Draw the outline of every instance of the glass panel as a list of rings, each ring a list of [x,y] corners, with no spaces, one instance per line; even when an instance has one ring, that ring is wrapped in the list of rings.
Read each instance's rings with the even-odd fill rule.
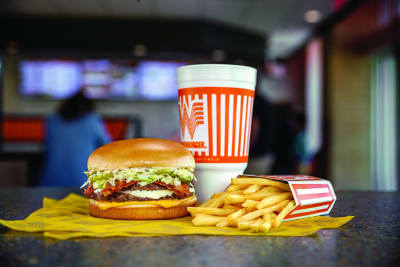
[[[388,53],[382,53],[377,56],[375,61],[372,82],[371,95],[372,107],[371,133],[372,141],[372,163],[371,165],[375,189],[382,191],[393,191],[397,190],[397,179],[398,169],[396,164],[397,160],[397,100],[396,69],[395,60],[392,54]]]

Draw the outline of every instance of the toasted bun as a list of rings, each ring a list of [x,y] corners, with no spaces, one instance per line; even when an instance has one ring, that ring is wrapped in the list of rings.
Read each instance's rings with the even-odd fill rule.
[[[112,142],[96,149],[91,155],[88,160],[88,170],[91,171],[109,169],[140,167],[170,167],[193,168],[195,167],[195,161],[190,151],[188,150],[182,145],[176,142],[162,139],[152,138],[137,138]]]
[[[170,208],[165,208],[157,206],[139,207],[114,207],[104,210],[100,209],[96,204],[96,201],[90,201],[89,208],[90,215],[97,217],[111,219],[141,220],[162,219],[170,219],[182,217],[188,215],[187,208],[188,207],[197,205],[195,201],[190,204],[182,205]]]

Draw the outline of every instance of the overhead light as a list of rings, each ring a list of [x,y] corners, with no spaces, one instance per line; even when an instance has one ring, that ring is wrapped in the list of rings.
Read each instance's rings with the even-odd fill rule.
[[[311,33],[311,29],[308,27],[304,27],[298,28],[279,29],[274,32],[270,32],[269,43],[266,54],[269,59],[280,58],[284,58],[290,56],[291,53],[307,40]]]
[[[277,78],[284,78],[287,73],[287,66],[281,63],[277,63],[273,62],[274,63],[270,63],[266,64],[266,70],[268,74],[272,77]]]
[[[141,44],[138,44],[134,46],[132,52],[135,56],[139,57],[143,57],[147,54],[147,50],[146,46],[145,46]]]
[[[317,23],[321,20],[322,16],[320,11],[316,10],[307,10],[309,11],[305,12],[304,17],[305,21],[309,23]]]
[[[226,52],[224,50],[220,49],[217,49],[213,51],[212,56],[212,60],[216,62],[223,62],[225,60],[226,56]]]

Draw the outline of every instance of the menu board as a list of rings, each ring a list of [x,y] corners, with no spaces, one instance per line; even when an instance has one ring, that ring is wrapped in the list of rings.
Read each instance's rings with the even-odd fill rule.
[[[30,59],[28,60],[22,60],[19,65],[20,77],[19,86],[21,95],[29,97],[42,97],[54,99],[63,99],[72,95],[81,89],[89,98],[96,99],[127,100],[172,100],[177,98],[177,91],[176,68],[185,65],[185,62],[163,61],[138,61],[99,59],[91,60],[55,59],[38,60]]]

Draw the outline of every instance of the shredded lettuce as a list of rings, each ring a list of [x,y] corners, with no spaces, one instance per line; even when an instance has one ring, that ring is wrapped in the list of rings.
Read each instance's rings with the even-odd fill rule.
[[[95,171],[85,172],[89,180],[81,187],[84,187],[88,182],[92,184],[96,193],[104,189],[107,183],[114,185],[116,180],[124,180],[124,179],[128,182],[135,180],[139,182],[141,186],[158,181],[168,184],[175,185],[179,185],[183,182],[187,183],[191,187],[193,187],[192,182],[196,179],[193,173],[192,169],[169,167],[155,167],[151,168],[133,168],[110,170]]]

